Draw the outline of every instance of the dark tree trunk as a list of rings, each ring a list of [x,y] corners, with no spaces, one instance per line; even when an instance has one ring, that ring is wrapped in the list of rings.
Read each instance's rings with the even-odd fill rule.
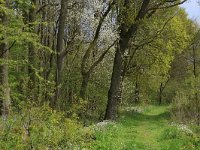
[[[193,51],[193,73],[195,80],[197,77],[196,64],[196,49],[194,44],[192,49]],[[195,94],[195,100],[198,101],[198,95],[196,91]],[[196,89],[195,88],[195,90],[196,90]]]
[[[0,65],[0,76],[1,92],[2,92],[0,96],[1,96],[1,100],[0,100],[2,104],[1,105],[2,115],[6,117],[8,114],[9,116],[10,110],[11,101],[10,98],[10,90],[8,78],[8,56],[9,52],[8,51],[8,47],[6,43],[4,43],[0,45],[0,50],[4,52],[2,56],[1,55],[1,59],[3,59],[4,63]]]
[[[123,59],[123,54],[120,50],[120,48],[117,48],[117,50],[115,56],[114,62],[113,71],[112,75],[110,88],[108,94],[108,101],[106,111],[105,118],[103,119],[108,120],[112,120],[116,118],[117,112],[118,103],[120,102],[121,95],[121,91],[122,85],[121,87],[122,81],[122,77]]]
[[[159,93],[159,105],[163,104],[162,103],[162,101],[163,89],[164,91],[163,87],[163,83],[160,84]]]
[[[55,97],[52,103],[52,106],[57,106],[58,102],[59,98],[60,100],[61,94],[62,78],[62,73],[64,60],[65,56],[63,55],[64,39],[64,34],[66,18],[67,1],[68,0],[62,0],[61,3],[61,7],[59,19],[58,33],[57,36],[57,48],[56,46],[57,52],[57,56],[56,73],[56,77],[55,81],[56,85]]]
[[[0,106],[2,115],[6,118],[10,113],[11,100],[10,99],[10,89],[9,84],[8,61],[9,49],[7,43],[5,42],[0,44],[0,58],[4,61],[0,66]],[[3,16],[1,18],[1,23],[5,25],[8,23],[8,19],[6,15],[7,14],[3,14]],[[6,0],[6,4],[5,2],[6,7],[9,7],[9,2],[10,1]]]
[[[195,91],[195,100],[196,112],[197,124],[200,125],[200,105],[199,98],[197,97],[199,97],[197,92]],[[193,74],[196,81],[197,75],[197,69],[196,62],[197,64],[196,55],[196,48],[194,44],[192,48],[193,52]],[[195,86],[195,90],[198,90],[197,89],[196,84]]]
[[[140,10],[138,13],[138,14],[135,19],[135,23],[133,23],[129,28],[123,21],[120,27],[119,26],[120,32],[119,48],[118,46],[117,48],[114,60],[113,69],[111,80],[110,88],[108,94],[108,99],[106,111],[104,119],[107,120],[112,120],[116,118],[118,109],[118,105],[120,101],[121,97],[122,85],[122,79],[124,64],[123,60],[125,51],[128,49],[130,40],[131,40],[134,35],[135,35],[138,28],[138,21],[144,18],[147,12],[146,11],[150,2],[150,0],[143,0]],[[130,1],[128,0],[126,0],[124,4],[124,7],[128,10],[130,6]],[[127,12],[125,12],[121,15],[125,17]]]
[[[28,54],[28,63],[29,61],[28,72],[29,79],[28,88],[28,96],[31,100],[35,100],[36,98],[36,90],[35,92],[36,88],[35,86],[36,84],[36,78],[34,69],[36,68],[36,61],[35,57],[36,59],[35,49],[34,45],[31,43],[29,43]],[[29,24],[30,32],[32,32],[36,33],[35,27],[36,26],[32,24],[36,21],[36,0],[31,0],[32,5],[29,11],[28,20]]]
[[[163,101],[163,93],[166,87],[166,86],[168,83],[170,79],[169,77],[164,83],[162,81],[159,88],[158,98],[158,102],[160,106],[161,105]]]
[[[134,95],[135,93],[134,98],[134,102],[137,103],[139,102],[139,93],[140,95],[139,84],[138,78],[137,76],[135,83],[135,91]]]
[[[82,73],[82,82],[80,92],[80,96],[82,99],[86,99],[86,94],[89,81],[90,75],[91,74],[87,73],[83,75]]]

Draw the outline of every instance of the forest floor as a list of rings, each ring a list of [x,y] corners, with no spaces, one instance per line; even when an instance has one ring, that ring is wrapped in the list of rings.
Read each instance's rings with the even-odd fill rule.
[[[95,133],[96,141],[92,144],[91,149],[108,150],[186,150],[191,149],[200,150],[200,142],[199,137],[195,134],[189,129],[184,126],[183,127],[176,125],[172,125],[170,118],[170,114],[167,106],[148,106],[141,111],[141,109],[137,109],[140,111],[131,110],[127,110],[122,112],[121,116],[117,122],[108,124],[104,127],[98,127]]]

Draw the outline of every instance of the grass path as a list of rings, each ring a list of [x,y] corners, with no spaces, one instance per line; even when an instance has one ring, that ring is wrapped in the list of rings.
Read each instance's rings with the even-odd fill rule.
[[[130,143],[134,143],[135,144],[131,146],[133,147],[128,146],[127,149],[130,148],[137,149],[154,150],[159,149],[160,146],[158,140],[162,131],[164,127],[168,125],[169,114],[167,111],[167,107],[162,106],[160,107],[150,107],[147,109],[142,113],[128,112],[124,113],[125,118],[120,120],[122,127],[122,133],[124,129],[127,133],[131,133],[134,137],[132,140],[130,135]],[[126,133],[122,138],[122,139],[126,140]],[[123,148],[126,149],[126,146]]]
[[[170,116],[166,106],[150,106],[143,111],[145,112],[139,113],[132,111],[122,113],[121,118],[114,124],[109,125],[104,129],[100,129],[96,134],[96,141],[94,145],[93,144],[93,149],[106,150],[180,150],[180,146],[183,150],[186,142],[177,136],[181,135],[177,131],[177,130],[169,131],[166,129],[170,128],[169,122]],[[162,137],[166,131],[167,139],[162,140]],[[190,149],[200,150],[198,148],[194,148],[192,145]],[[184,149],[188,149],[187,145]]]

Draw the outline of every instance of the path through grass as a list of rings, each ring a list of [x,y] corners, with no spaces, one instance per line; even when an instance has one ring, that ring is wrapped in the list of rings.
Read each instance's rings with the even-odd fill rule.
[[[146,108],[142,113],[138,113],[134,111],[123,112],[120,118],[116,123],[108,125],[106,128],[101,128],[96,131],[96,140],[93,145],[91,149],[107,150],[182,150],[186,150],[191,149],[200,150],[199,139],[192,134],[186,133],[175,127],[170,126],[170,116],[166,106],[150,106]]]

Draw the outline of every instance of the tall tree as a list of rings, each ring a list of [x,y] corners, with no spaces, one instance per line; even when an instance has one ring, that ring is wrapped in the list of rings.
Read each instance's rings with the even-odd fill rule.
[[[121,17],[122,22],[121,20],[119,27],[120,33],[119,45],[116,50],[114,61],[113,69],[110,87],[108,94],[108,100],[105,117],[104,119],[115,119],[115,118],[117,114],[117,110],[118,104],[121,98],[122,84],[122,76],[124,64],[123,58],[124,60],[124,55],[128,48],[129,48],[131,39],[136,35],[139,26],[141,22],[144,18],[149,18],[159,9],[163,9],[173,7],[178,5],[186,1],[187,0],[181,1],[182,2],[176,0],[170,1],[165,0],[161,1],[143,0],[139,6],[136,7],[138,7],[138,11],[134,18],[127,18],[127,16],[131,16],[130,14],[131,6],[136,3],[130,0],[125,0],[121,9],[119,17]],[[127,24],[128,22],[129,19],[129,24]]]
[[[106,110],[105,119],[115,119],[117,112],[117,107],[120,99],[121,99],[122,82],[123,64],[123,57],[125,52],[128,48],[129,47],[129,43],[132,37],[133,37],[137,30],[139,23],[138,21],[144,18],[149,4],[150,2],[150,0],[144,0],[140,9],[135,19],[134,18],[134,23],[129,26],[123,20],[119,28],[120,30],[120,34],[119,45],[116,50],[114,61],[113,71],[112,75],[110,88],[108,94],[108,102]],[[124,5],[123,7],[127,10],[130,10],[131,2],[132,1],[126,0],[125,0]],[[121,16],[125,17],[129,12],[123,11],[122,12]]]
[[[0,74],[1,92],[1,97],[0,101],[2,104],[2,113],[4,117],[5,115],[5,118],[8,114],[9,116],[11,103],[10,94],[9,80],[8,73],[8,67],[9,61],[8,63],[9,49],[8,42],[5,35],[4,33],[4,37],[2,37],[3,42],[0,45],[0,58],[2,61],[0,65]],[[7,12],[2,13],[0,16],[0,21],[2,24],[6,26],[8,23],[8,17],[6,13]],[[5,3],[5,8],[9,8],[9,0],[6,0]]]
[[[56,71],[56,77],[55,81],[56,85],[55,97],[52,105],[56,106],[58,102],[61,95],[62,78],[62,74],[64,59],[65,58],[64,51],[64,39],[66,18],[67,10],[67,5],[68,1],[66,0],[61,0],[61,6],[59,18],[58,32],[57,35],[57,45],[56,50],[57,54]]]
[[[28,96],[31,100],[35,100],[37,99],[36,96],[36,78],[35,74],[36,64],[36,56],[35,47],[33,43],[29,43],[28,50],[28,62],[29,64],[28,69],[29,83],[28,87],[29,86],[28,92]],[[36,23],[36,18],[37,0],[31,0],[31,6],[29,10],[27,21],[29,24],[30,32],[35,33],[36,33],[35,23],[34,25],[35,21]]]

